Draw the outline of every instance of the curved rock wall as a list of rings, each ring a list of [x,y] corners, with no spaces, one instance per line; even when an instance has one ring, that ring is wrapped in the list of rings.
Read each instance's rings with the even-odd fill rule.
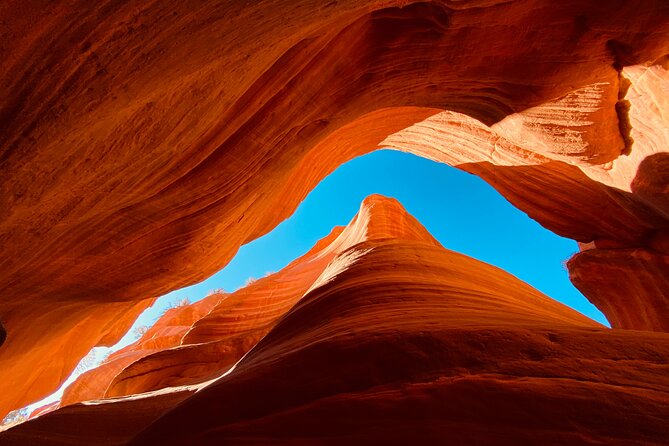
[[[211,317],[254,338],[253,324],[266,328],[269,315],[275,319],[270,329],[230,371],[220,370],[217,378],[192,385],[64,407],[0,434],[3,444],[263,444],[437,444],[450,441],[459,444],[660,444],[666,439],[669,402],[669,334],[608,329],[544,295],[504,271],[441,247],[396,201],[373,195],[364,201],[359,214],[346,229],[336,231],[282,271],[242,289],[245,311],[225,323],[217,313],[236,293],[221,301],[212,311],[195,323],[209,340],[214,337]],[[278,318],[271,309],[274,303],[282,303],[294,283],[302,283],[315,265],[321,273],[310,275],[311,285]],[[266,287],[278,291],[275,301],[267,301]],[[252,306],[255,295],[265,296],[263,305]],[[156,366],[152,373],[172,373]],[[227,329],[216,335],[226,337]]]
[[[262,339],[274,326],[315,284],[339,254],[364,241],[392,238],[402,240],[421,240],[436,246],[441,246],[427,231],[396,202],[380,196],[370,196],[362,203],[360,211],[346,228],[337,227],[303,256],[276,273],[264,277],[223,298],[215,295],[189,306],[170,310],[137,342],[111,355],[104,364],[82,375],[66,390],[62,399],[62,406],[88,400],[127,396],[177,386],[197,384],[216,377],[232,366]],[[165,334],[172,334],[176,329],[178,339],[171,336],[165,341]],[[184,317],[186,311],[190,317]]]
[[[129,365],[153,353],[181,345],[182,338],[195,322],[206,316],[217,303],[225,298],[225,294],[215,293],[193,304],[169,309],[159,318],[151,328],[144,333],[138,341],[109,355],[101,365],[83,374],[65,390],[59,405],[64,406],[83,401],[102,399],[106,396],[107,389],[111,381],[115,376]]]
[[[318,181],[348,159],[388,145],[446,162],[482,176],[516,205],[553,231],[596,246],[571,262],[573,280],[617,327],[667,331],[666,229],[668,213],[666,195],[666,56],[669,52],[669,4],[662,0],[616,1],[487,0],[418,2],[346,0],[324,4],[318,0],[205,3],[126,1],[47,3],[37,0],[9,0],[0,5],[0,243],[0,318],[8,335],[0,350],[0,414],[53,392],[92,346],[115,343],[154,297],[203,279],[224,266],[241,245],[264,234],[288,216]],[[637,278],[642,285],[607,283],[605,276],[614,270]],[[455,147],[424,133],[425,126],[440,135],[461,135]]]

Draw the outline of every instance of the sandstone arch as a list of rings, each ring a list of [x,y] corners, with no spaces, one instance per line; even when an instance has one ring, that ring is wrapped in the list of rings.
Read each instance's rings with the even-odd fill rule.
[[[60,408],[0,434],[0,442],[12,444],[209,444],[223,442],[238,444],[302,444],[437,443],[456,440],[459,444],[536,443],[660,443],[665,440],[669,377],[665,358],[669,349],[669,336],[665,333],[607,329],[544,295],[504,271],[443,248],[397,201],[374,195],[364,199],[359,212],[346,228],[337,228],[284,270],[263,278],[223,299],[182,338],[185,346],[201,351],[214,340],[249,337],[253,348],[227,373],[210,357],[178,348],[168,349],[191,380],[204,359],[218,372],[212,379],[142,393],[160,377],[173,382],[177,377],[163,358],[145,356],[140,373],[125,380],[125,396],[85,402]],[[171,323],[180,324],[200,302],[161,317],[154,332],[170,332]],[[158,340],[148,332],[135,345],[135,353]],[[104,366],[92,372],[102,384],[110,381]],[[219,349],[219,357],[231,353],[239,358],[244,352]],[[255,328],[264,331],[259,343]]]
[[[176,3],[115,2],[44,6],[37,1],[7,1],[0,9],[5,26],[0,68],[1,101],[0,118],[0,236],[4,255],[0,263],[0,316],[11,337],[0,349],[2,413],[45,395],[60,383],[92,345],[113,343],[155,296],[204,278],[224,265],[240,245],[268,231],[290,212],[319,178],[347,158],[382,145],[440,158],[484,177],[517,205],[552,230],[596,245],[572,262],[575,280],[618,326],[666,331],[665,302],[639,296],[608,301],[601,284],[590,287],[587,277],[613,254],[636,272],[623,249],[636,251],[659,269],[646,278],[666,297],[666,253],[663,241],[667,212],[661,194],[639,194],[626,188],[643,159],[666,148],[660,101],[647,99],[657,89],[667,88],[664,55],[669,54],[669,7],[662,1],[625,2],[573,1],[369,2],[286,2],[275,0],[252,5],[207,3],[194,7]],[[444,153],[430,136],[436,133],[466,140],[473,134],[494,148],[492,161],[479,152]],[[628,100],[633,146],[618,126],[622,99]],[[560,119],[573,106],[588,112],[565,125]],[[630,91],[621,95],[620,71],[631,81]],[[530,136],[534,145],[518,148]],[[469,133],[453,132],[467,125]],[[594,126],[571,125],[593,121]],[[653,122],[651,132],[642,123]]]

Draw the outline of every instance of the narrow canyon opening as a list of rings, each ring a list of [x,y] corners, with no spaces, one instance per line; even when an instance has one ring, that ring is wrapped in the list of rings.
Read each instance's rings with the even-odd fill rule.
[[[348,224],[365,197],[376,193],[398,199],[445,247],[501,268],[560,302],[605,325],[609,325],[604,315],[581,294],[570,282],[564,263],[572,255],[578,252],[577,244],[573,240],[561,237],[546,229],[511,204],[491,186],[480,178],[450,166],[412,154],[384,148],[358,157],[340,166],[313,189],[292,215],[267,234],[241,247],[233,259],[221,270],[200,283],[168,293],[160,298],[141,314],[124,337],[113,347],[94,347],[59,389],[51,395],[20,410],[27,414],[58,401],[66,388],[82,374],[98,366],[112,353],[136,341],[170,308],[199,301],[215,292],[233,292],[259,278],[280,270],[304,253],[335,226]],[[12,419],[17,414],[11,413],[7,419]]]
[[[0,14],[0,338],[0,420],[13,408],[14,422],[45,402],[76,368],[85,372],[114,350],[102,364],[80,375],[64,392],[60,403],[38,408],[29,422],[0,427],[0,444],[104,444],[109,446],[205,444],[442,444],[665,444],[669,414],[669,112],[669,3],[665,0],[620,1],[486,0],[370,1],[264,0],[256,2],[117,2],[4,0]]]

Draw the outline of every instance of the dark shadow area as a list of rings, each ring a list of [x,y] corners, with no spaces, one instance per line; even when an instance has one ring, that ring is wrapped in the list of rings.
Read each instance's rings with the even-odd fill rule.
[[[7,336],[6,330],[2,324],[1,320],[0,323],[0,346],[2,346]]]

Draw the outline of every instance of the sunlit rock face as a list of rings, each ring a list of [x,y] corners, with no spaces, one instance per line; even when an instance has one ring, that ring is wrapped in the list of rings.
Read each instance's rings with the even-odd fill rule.
[[[194,323],[206,315],[219,302],[225,298],[225,294],[215,293],[193,304],[169,309],[141,337],[138,341],[112,354],[99,366],[83,374],[71,385],[65,391],[60,405],[63,406],[82,401],[101,399],[107,396],[107,389],[112,379],[127,366],[151,354],[181,345],[182,339]]]
[[[212,295],[195,304],[170,310],[137,342],[111,355],[101,366],[82,375],[65,392],[61,406],[88,400],[124,396],[152,391],[167,387],[195,384],[217,377],[232,366],[270,331],[279,319],[291,309],[315,284],[339,254],[364,241],[392,238],[424,240],[438,246],[438,242],[396,202],[374,195],[364,202],[359,213],[347,227],[337,227],[304,255],[280,271],[260,279],[229,295]]]
[[[666,439],[669,410],[669,333],[610,330],[546,296],[502,270],[443,248],[396,200],[371,195],[347,228],[338,228],[286,268],[223,298],[181,338],[195,349],[235,336],[237,349],[219,350],[232,361],[242,358],[228,374],[226,366],[218,372],[188,386],[171,387],[136,395],[64,407],[0,434],[2,444],[309,444],[440,444],[444,442],[472,444],[658,444]],[[172,364],[184,364],[180,371],[199,370],[188,362],[197,357],[179,347],[170,349]],[[175,375],[160,361],[147,361],[148,356],[138,361],[149,375]],[[126,388],[140,394],[145,380],[134,378]],[[249,350],[241,348],[247,335]],[[103,372],[97,378],[110,382]]]
[[[669,3],[664,0],[623,1],[579,0],[360,1],[277,0],[192,4],[188,2],[42,2],[35,0],[5,0],[0,7],[0,316],[8,336],[0,349],[0,415],[47,395],[59,386],[93,345],[113,345],[156,296],[203,279],[223,267],[241,245],[266,233],[291,214],[303,198],[325,176],[345,161],[381,147],[392,147],[444,162],[485,178],[511,202],[552,231],[581,242],[586,249],[568,264],[573,282],[607,315],[613,327],[663,332],[669,330],[668,204],[667,195]],[[162,382],[138,382],[129,370],[109,391],[117,395]],[[207,337],[212,324],[203,323],[191,335]],[[249,347],[242,344],[230,358]]]

